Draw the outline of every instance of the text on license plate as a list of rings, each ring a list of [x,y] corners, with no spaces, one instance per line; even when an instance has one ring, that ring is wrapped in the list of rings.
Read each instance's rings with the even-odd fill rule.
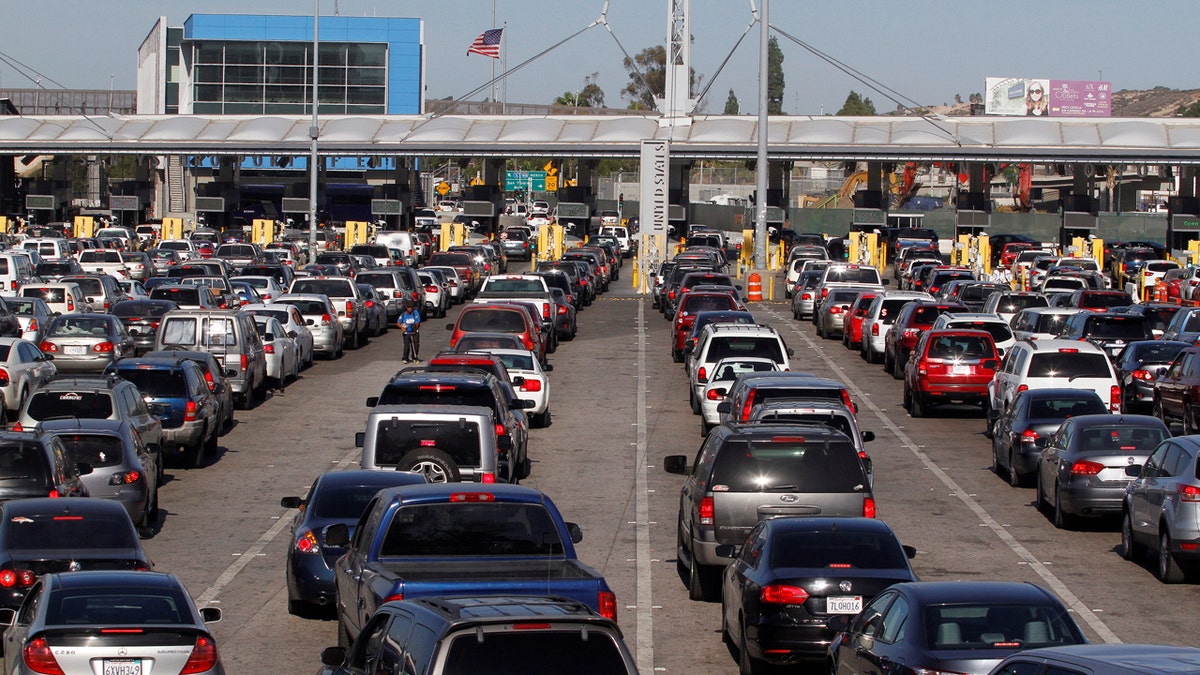
[[[827,605],[826,612],[832,614],[856,614],[862,611],[862,596],[847,596],[845,597],[831,597],[827,598]]]
[[[82,355],[86,353],[86,346],[82,345],[64,345],[64,354],[71,355]]]
[[[972,372],[972,367],[969,365],[954,365],[951,369],[951,375],[970,375]]]
[[[142,675],[142,663],[140,659],[107,659],[103,661],[103,675]]]

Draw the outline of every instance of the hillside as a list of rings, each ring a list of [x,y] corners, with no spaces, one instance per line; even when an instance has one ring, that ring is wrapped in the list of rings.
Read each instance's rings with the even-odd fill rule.
[[[1200,100],[1200,89],[1180,90],[1163,87],[1157,87],[1147,90],[1122,90],[1114,92],[1112,117],[1172,117],[1180,107],[1192,104]],[[969,116],[970,108],[968,103],[933,106],[928,108],[933,112],[948,116]],[[911,110],[906,110],[904,114],[911,114]]]

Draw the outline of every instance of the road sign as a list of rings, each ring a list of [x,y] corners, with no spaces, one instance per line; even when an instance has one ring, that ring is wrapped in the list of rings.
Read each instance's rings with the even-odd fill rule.
[[[445,181],[441,181],[436,185],[435,189],[440,195],[444,196],[449,193],[451,189],[451,185]]]
[[[505,191],[526,191],[543,192],[548,190],[547,185],[547,172],[543,171],[505,171]]]
[[[554,175],[548,175],[544,180],[544,190],[542,191],[551,192],[558,190],[558,176]]]
[[[372,215],[399,215],[403,213],[403,203],[399,200],[373,199],[371,202],[371,211]]]
[[[54,210],[56,207],[56,197],[53,195],[26,195],[26,210]]]

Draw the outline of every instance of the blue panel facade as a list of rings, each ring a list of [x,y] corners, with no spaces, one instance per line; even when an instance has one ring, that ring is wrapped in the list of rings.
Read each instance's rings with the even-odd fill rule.
[[[423,48],[421,44],[421,18],[321,16],[319,25],[320,41],[359,43],[385,43],[388,51],[388,96],[386,108],[388,114],[417,114],[421,112]],[[312,42],[312,16],[216,14],[193,14],[184,21],[184,39],[221,41],[236,40],[293,42],[297,41]]]

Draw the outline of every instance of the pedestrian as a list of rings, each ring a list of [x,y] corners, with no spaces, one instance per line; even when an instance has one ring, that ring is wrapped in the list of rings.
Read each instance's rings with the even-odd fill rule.
[[[403,362],[408,363],[419,362],[419,328],[421,321],[420,313],[415,308],[414,300],[408,299],[405,303],[405,311],[397,318],[397,327],[403,330],[404,349],[403,354]]]

